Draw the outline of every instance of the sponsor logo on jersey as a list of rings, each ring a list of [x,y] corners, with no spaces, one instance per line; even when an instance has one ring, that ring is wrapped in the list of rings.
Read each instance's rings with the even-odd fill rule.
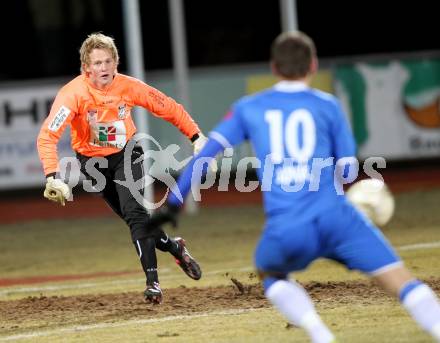
[[[107,123],[98,122],[90,126],[90,144],[95,146],[108,147],[113,147],[118,149],[122,149],[126,143],[126,130],[125,126],[124,121],[120,120],[115,122]]]
[[[50,131],[56,132],[63,124],[71,112],[70,109],[65,106],[61,106],[57,113],[55,115],[48,127]]]
[[[113,126],[99,126],[98,129],[99,135],[98,137],[99,141],[104,142],[111,142],[116,140],[116,128]]]
[[[126,106],[124,103],[123,105],[119,105],[118,108],[118,117],[119,119],[123,119],[125,118],[126,110]]]
[[[95,109],[88,109],[87,112],[87,121],[92,123],[96,122],[97,118],[97,110]]]

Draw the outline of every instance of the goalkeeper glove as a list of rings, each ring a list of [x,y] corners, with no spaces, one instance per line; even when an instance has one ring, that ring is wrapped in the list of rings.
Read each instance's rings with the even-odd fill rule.
[[[202,132],[200,132],[196,135],[199,136],[192,142],[194,149],[194,156],[198,155],[208,140],[209,139],[205,136],[204,136]],[[212,173],[216,173],[218,169],[217,166],[217,162],[214,158],[209,164],[209,169]]]
[[[166,204],[153,213],[149,221],[149,224],[153,226],[160,226],[167,223],[171,223],[171,225],[175,228],[177,227],[178,215],[180,211],[180,206],[168,204]]]
[[[57,179],[52,176],[47,178],[46,186],[44,192],[44,197],[51,201],[59,203],[63,206],[65,206],[65,201],[71,196],[71,192],[69,186],[61,180]]]

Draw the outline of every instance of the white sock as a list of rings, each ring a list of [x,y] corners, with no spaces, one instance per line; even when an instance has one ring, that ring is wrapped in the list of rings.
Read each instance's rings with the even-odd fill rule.
[[[287,318],[289,322],[304,329],[309,335],[314,343],[326,343],[331,342],[335,338],[334,336],[320,318],[315,309],[312,301],[305,290],[298,284],[284,280],[279,280],[272,284],[266,291],[265,295],[278,310]]]
[[[434,337],[440,343],[440,303],[435,293],[426,284],[421,284],[409,292],[405,297],[402,302],[403,305],[417,323],[424,329]]]

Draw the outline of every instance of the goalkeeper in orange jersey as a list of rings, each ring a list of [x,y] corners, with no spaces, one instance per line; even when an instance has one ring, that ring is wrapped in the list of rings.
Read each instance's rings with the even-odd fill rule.
[[[135,78],[118,73],[117,69],[119,57],[113,38],[99,33],[94,33],[87,37],[80,48],[81,74],[69,82],[58,92],[48,116],[42,125],[37,141],[38,152],[47,180],[43,196],[64,206],[71,193],[69,186],[57,176],[58,168],[57,144],[66,127],[70,125],[72,145],[81,166],[81,170],[88,179],[93,179],[89,172],[91,165],[105,176],[105,185],[101,192],[105,201],[129,226],[132,238],[146,276],[145,300],[160,304],[162,300],[162,293],[159,283],[157,268],[156,248],[172,254],[183,271],[191,278],[197,280],[201,278],[201,270],[198,264],[189,253],[182,238],[171,238],[159,227],[150,225],[148,212],[123,183],[128,179],[124,169],[124,161],[129,162],[132,175],[128,177],[135,181],[143,177],[142,163],[135,163],[143,153],[141,146],[135,146],[128,161],[124,155],[128,142],[133,139],[136,129],[131,114],[132,106],[142,106],[155,115],[173,124],[193,143],[195,153],[199,152],[207,140],[195,122],[182,106],[156,89]],[[105,160],[103,164],[92,158],[100,158]]]

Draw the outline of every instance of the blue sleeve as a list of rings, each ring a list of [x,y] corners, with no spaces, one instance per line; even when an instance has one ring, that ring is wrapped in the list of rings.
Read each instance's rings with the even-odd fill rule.
[[[194,172],[201,173],[203,177],[207,171],[207,163],[204,164],[203,170],[194,170],[194,166],[201,166],[202,159],[213,158],[220,152],[226,148],[230,148],[242,142],[246,139],[246,135],[244,126],[241,121],[239,111],[235,108],[227,114],[225,118],[209,135],[209,139],[200,153],[190,161],[190,162],[179,177],[177,183],[177,189],[172,189],[167,200],[170,205],[182,205],[182,203],[176,195],[181,193],[182,199],[185,199],[191,188],[191,181]]]
[[[220,124],[211,132],[211,136],[214,135],[217,139],[222,140],[219,142],[225,146],[223,147],[231,147],[237,145],[241,143],[248,138],[246,127],[243,120],[241,111],[240,106],[235,105],[232,109],[226,116]],[[224,139],[219,138],[223,137]]]
[[[216,140],[210,137],[205,145],[199,154],[191,160],[182,173],[179,177],[177,183],[177,190],[172,188],[168,197],[167,202],[172,205],[179,206],[183,204],[179,199],[176,194],[180,193],[183,199],[185,199],[191,188],[191,183],[193,172],[194,166],[198,160],[206,158],[214,158],[218,153],[224,149],[223,145]],[[207,170],[207,164],[201,173],[206,174]]]

